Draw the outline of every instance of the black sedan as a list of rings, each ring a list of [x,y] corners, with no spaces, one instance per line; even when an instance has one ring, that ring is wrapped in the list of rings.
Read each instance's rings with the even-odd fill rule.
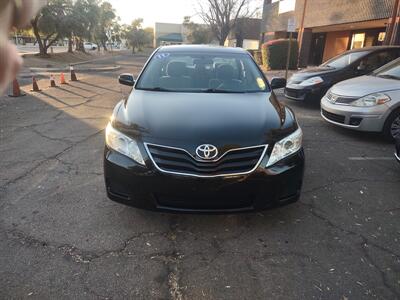
[[[284,79],[273,79],[270,85],[250,54],[242,49],[201,46],[171,46],[160,48],[153,53],[136,82],[131,74],[120,75],[120,83],[134,86],[129,98],[118,103],[106,131],[106,143],[104,155],[105,180],[108,197],[115,201],[140,208],[165,211],[210,212],[235,212],[265,209],[269,207],[291,203],[299,199],[303,179],[304,159],[302,144],[302,132],[292,111],[277,101],[271,88],[283,88],[286,83]]]
[[[285,96],[290,99],[302,101],[309,100],[319,101],[333,85],[341,81],[370,73],[376,69],[397,58],[400,56],[400,47],[396,46],[378,46],[351,50],[329,60],[323,64],[317,67],[308,69],[295,73],[288,81],[285,91]]]

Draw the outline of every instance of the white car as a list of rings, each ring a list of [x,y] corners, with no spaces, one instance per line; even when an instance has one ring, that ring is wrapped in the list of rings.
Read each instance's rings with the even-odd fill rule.
[[[84,45],[85,50],[97,50],[98,47],[97,44],[92,43],[88,42],[85,42]]]
[[[393,139],[400,137],[400,58],[375,71],[367,76],[363,76],[340,82],[332,87],[325,96],[321,99],[321,113],[323,118],[327,121],[338,126],[360,131],[381,132],[387,137]]]

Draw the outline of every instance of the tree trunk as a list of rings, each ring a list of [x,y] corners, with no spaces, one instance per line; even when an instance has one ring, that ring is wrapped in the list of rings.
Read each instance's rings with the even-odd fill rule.
[[[69,38],[68,41],[68,53],[73,53],[73,43],[72,38]]]
[[[39,46],[40,55],[42,56],[46,56],[47,54],[47,49],[44,45],[41,37],[39,31],[37,24],[38,20],[38,17],[37,17],[31,21],[31,23],[34,33],[36,39]]]
[[[106,53],[108,50],[106,43],[106,41],[105,40],[101,40],[99,45],[98,49],[100,52],[100,47],[101,45]]]
[[[84,43],[82,39],[78,38],[77,37],[77,41],[76,50],[81,52],[86,53],[84,46]]]

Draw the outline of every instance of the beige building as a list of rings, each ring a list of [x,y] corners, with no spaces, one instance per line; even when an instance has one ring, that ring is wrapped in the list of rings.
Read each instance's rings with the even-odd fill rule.
[[[186,35],[184,26],[182,24],[164,23],[155,23],[154,30],[154,41],[153,43],[155,48],[164,45],[171,45],[182,44],[186,42]]]

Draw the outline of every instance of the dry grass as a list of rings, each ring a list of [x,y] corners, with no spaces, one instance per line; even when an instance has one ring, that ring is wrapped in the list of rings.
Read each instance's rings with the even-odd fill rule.
[[[104,56],[112,55],[108,53],[98,53],[96,50],[95,52],[87,53],[78,52],[70,53],[65,52],[63,53],[57,53],[50,55],[46,57],[42,57],[38,55],[24,55],[24,67],[51,68],[61,67],[68,64],[91,60]]]

